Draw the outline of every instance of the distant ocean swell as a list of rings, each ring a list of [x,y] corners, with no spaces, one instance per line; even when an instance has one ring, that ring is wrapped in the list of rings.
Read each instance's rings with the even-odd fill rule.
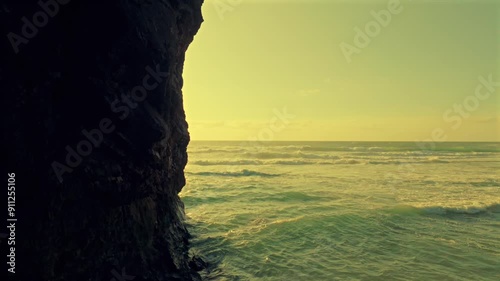
[[[332,156],[332,160],[327,160],[323,159],[319,160],[303,159],[270,159],[266,160],[250,159],[226,160],[196,160],[188,162],[191,165],[205,166],[226,165],[230,166],[251,165],[353,165],[357,164],[374,165],[393,165],[416,164],[428,164],[426,163],[444,164],[456,162],[460,160],[459,158],[428,157],[419,159],[415,158],[411,159],[376,159],[346,158],[340,158],[334,159]],[[483,160],[478,159],[474,162],[495,162],[500,163],[500,161],[492,160]]]
[[[187,172],[185,173],[189,175],[204,176],[213,176],[232,177],[247,177],[251,176],[270,177],[277,177],[281,175],[279,174],[272,174],[248,170],[245,169],[240,171],[234,172]]]

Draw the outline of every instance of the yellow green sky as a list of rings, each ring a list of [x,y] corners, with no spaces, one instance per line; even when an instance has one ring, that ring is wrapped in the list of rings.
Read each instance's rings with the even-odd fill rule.
[[[205,0],[203,11],[205,21],[187,53],[184,71],[184,104],[192,140],[245,140],[250,139],[273,140],[390,141],[411,141],[431,139],[454,141],[500,141],[500,1],[433,1],[401,0],[400,4],[390,1],[375,1],[312,0],[308,1],[264,0]],[[356,28],[363,30],[368,26],[373,31],[369,43],[364,45],[355,44]],[[392,16],[389,22],[378,23],[373,13]],[[347,60],[344,53],[346,44],[358,48]],[[480,76],[493,81],[494,86],[481,86]],[[463,108],[460,113],[455,105]]]

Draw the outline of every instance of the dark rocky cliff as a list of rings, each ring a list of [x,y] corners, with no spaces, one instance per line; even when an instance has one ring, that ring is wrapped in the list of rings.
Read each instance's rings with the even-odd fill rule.
[[[48,280],[195,280],[199,277],[189,267],[188,234],[183,223],[183,206],[178,194],[185,182],[183,170],[187,160],[186,149],[189,139],[182,100],[182,73],[185,53],[202,21],[201,10],[202,0],[51,0],[33,1],[5,0],[0,2],[1,41],[0,89],[3,101],[3,139],[6,158],[2,158],[9,173],[15,173],[16,183],[16,279],[29,281]]]

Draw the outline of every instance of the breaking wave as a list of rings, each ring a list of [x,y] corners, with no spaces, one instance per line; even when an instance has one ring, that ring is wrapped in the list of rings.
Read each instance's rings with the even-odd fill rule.
[[[233,177],[249,177],[253,176],[262,177],[277,177],[281,175],[279,174],[272,174],[255,171],[251,170],[243,169],[243,170],[235,172],[194,172],[196,173],[190,172],[186,172],[186,174],[188,174],[200,176],[214,176]]]
[[[456,207],[436,206],[418,207],[406,205],[401,205],[396,207],[389,210],[390,213],[399,214],[409,214],[432,215],[478,215],[485,214],[500,213],[500,203],[484,206],[468,206]]]
[[[437,157],[433,157],[418,159],[403,159],[399,160],[383,159],[378,159],[372,160],[364,158],[353,158],[331,157],[327,157],[321,158],[317,157],[302,157],[276,158],[270,157],[266,159],[245,159],[231,160],[227,159],[225,160],[198,160],[189,162],[190,165],[205,166],[215,166],[220,165],[235,166],[258,165],[356,165],[360,164],[373,165],[393,165],[416,164],[423,164],[427,163],[442,164],[450,163],[452,161],[442,159]]]

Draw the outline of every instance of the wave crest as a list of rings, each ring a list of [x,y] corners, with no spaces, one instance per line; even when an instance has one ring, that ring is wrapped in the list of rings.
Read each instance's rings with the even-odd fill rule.
[[[406,205],[401,205],[389,210],[390,213],[401,214],[410,214],[433,215],[476,215],[496,213],[500,213],[500,203],[495,203],[495,204],[483,206],[470,206],[456,207],[438,206],[418,207]]]
[[[235,177],[249,177],[253,176],[264,177],[277,177],[281,175],[279,174],[272,174],[255,171],[251,170],[243,169],[243,170],[235,172],[186,172],[186,174],[196,175],[201,176],[214,176]]]

